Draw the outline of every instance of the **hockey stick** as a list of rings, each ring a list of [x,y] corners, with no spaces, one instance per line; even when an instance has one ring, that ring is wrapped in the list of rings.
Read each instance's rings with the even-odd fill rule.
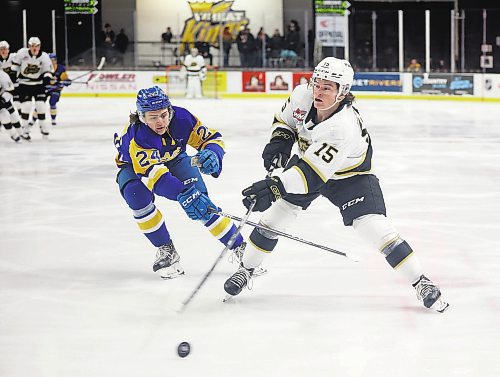
[[[264,230],[271,233],[303,243],[317,248],[322,249],[335,254],[345,257],[355,262],[359,262],[359,260],[348,255],[347,253],[333,249],[329,247],[318,244],[295,236],[289,234],[278,230],[273,229],[262,224],[255,223],[247,220],[245,223],[256,228]],[[242,221],[243,219],[233,215],[225,213],[221,211],[215,211],[212,213],[237,221]]]
[[[200,290],[214,270],[218,264],[222,259],[226,253],[233,245],[238,235],[240,234],[241,230],[248,220],[256,203],[256,200],[253,200],[248,208],[247,212],[244,217],[239,219],[240,222],[234,234],[230,238],[228,242],[209,270],[204,276],[196,288],[192,292],[188,298],[183,302],[179,312],[182,313]],[[269,178],[276,167],[277,159],[275,159],[272,164],[267,174]]]
[[[57,83],[51,87],[45,93],[49,94],[59,89],[72,84],[83,84],[87,85],[91,82],[91,77],[90,77],[85,81],[75,81],[77,80],[96,71],[100,71],[103,67],[106,61],[106,57],[101,57],[101,58],[97,67],[96,68],[78,76],[71,80],[67,80]]]
[[[75,81],[79,79],[96,71],[100,71],[103,67],[105,65],[106,59],[105,57],[101,57],[99,63],[96,68],[82,74],[76,77],[71,80],[74,84],[75,82]],[[87,83],[91,80],[90,79],[85,82],[80,82],[89,84]],[[80,83],[79,81],[78,83]]]

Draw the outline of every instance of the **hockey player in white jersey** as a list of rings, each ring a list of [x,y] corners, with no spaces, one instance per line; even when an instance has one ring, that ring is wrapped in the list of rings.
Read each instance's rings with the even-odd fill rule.
[[[206,69],[204,58],[198,54],[198,48],[192,48],[189,54],[185,57],[183,66],[182,71],[187,80],[186,87],[186,98],[202,98],[202,81],[204,81],[206,77],[207,67]]]
[[[47,96],[45,87],[49,86],[53,77],[53,69],[51,61],[47,53],[42,51],[40,39],[36,37],[31,37],[28,42],[28,48],[23,48],[18,51],[13,61],[13,68],[17,73],[17,78],[19,85],[18,89],[21,105],[21,119],[23,131],[22,137],[27,140],[31,140],[30,133],[30,128],[28,124],[29,115],[32,105],[33,97],[35,101],[35,109],[38,114],[41,134],[45,137],[49,135],[46,122],[45,115],[47,109],[46,102]]]
[[[12,81],[14,81],[16,76],[16,72],[12,70],[12,62],[15,56],[15,53],[11,53],[10,50],[10,46],[8,42],[4,40],[5,41],[0,41],[0,67],[4,72],[8,74]]]
[[[18,113],[13,104],[13,98],[14,86],[9,76],[4,71],[0,70],[0,122],[8,132],[12,140],[16,142],[20,140],[21,131],[20,118]]]
[[[20,109],[19,97],[16,90],[18,85],[16,81],[17,81],[17,72],[12,69],[12,65],[14,57],[15,57],[16,53],[10,51],[10,46],[8,42],[4,40],[5,41],[0,41],[0,67],[4,72],[8,74],[15,87],[13,94],[14,98],[13,99],[14,106],[16,109]]]
[[[285,169],[271,177],[257,182],[243,190],[244,203],[247,208],[255,201],[254,211],[266,211],[261,218],[260,223],[272,229],[283,231],[296,219],[299,212],[306,209],[320,194],[325,197],[340,210],[345,226],[352,226],[359,235],[366,240],[383,255],[391,267],[397,271],[416,289],[417,298],[427,307],[443,313],[449,305],[442,300],[440,289],[424,275],[416,254],[387,218],[384,200],[378,179],[372,172],[372,147],[370,137],[357,110],[353,105],[354,97],[350,92],[354,73],[348,61],[329,57],[321,61],[315,69],[310,83],[297,86],[281,110],[275,115],[271,140],[265,147],[262,156],[267,170],[274,164]],[[254,229],[250,236],[240,267],[225,283],[224,288],[229,295],[237,295],[248,283],[256,267],[260,265],[265,255],[271,253],[277,244],[279,238],[271,232]],[[289,160],[292,148],[296,143],[299,151]]]

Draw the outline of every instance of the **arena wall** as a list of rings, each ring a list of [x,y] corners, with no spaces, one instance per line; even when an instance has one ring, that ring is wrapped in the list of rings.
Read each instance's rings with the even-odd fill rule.
[[[393,98],[447,100],[488,101],[500,101],[500,74],[424,74],[373,72],[356,73],[352,90],[359,98]],[[81,78],[63,91],[63,96],[103,96],[110,97],[135,96],[140,88],[151,86],[156,84],[166,89],[171,96],[183,96],[184,82],[181,78],[169,78],[163,71],[95,71]],[[306,81],[311,75],[311,71],[213,71],[214,78],[209,76],[211,87],[216,85],[215,98],[230,98],[281,97],[286,98],[296,85]],[[69,71],[69,78],[83,74],[78,71]]]

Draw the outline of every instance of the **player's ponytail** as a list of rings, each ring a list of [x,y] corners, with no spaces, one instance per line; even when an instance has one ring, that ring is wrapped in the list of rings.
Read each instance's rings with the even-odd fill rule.
[[[355,101],[355,96],[350,92],[347,94],[346,94],[344,98],[341,102],[343,104],[352,105]]]
[[[139,121],[140,121],[140,120],[139,116],[137,112],[131,112],[129,116],[129,120],[130,124],[133,124]]]

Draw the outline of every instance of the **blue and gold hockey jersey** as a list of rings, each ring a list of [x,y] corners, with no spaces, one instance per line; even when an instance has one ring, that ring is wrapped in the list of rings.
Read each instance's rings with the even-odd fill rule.
[[[55,84],[62,83],[54,90],[60,91],[62,90],[64,86],[66,86],[70,84],[65,66],[60,64],[57,64],[53,74],[54,78]]]
[[[120,168],[127,164],[131,164],[135,172],[152,192],[154,186],[162,177],[171,179],[172,177],[166,164],[174,159],[186,150],[187,144],[198,150],[209,149],[216,153],[221,164],[224,153],[224,144],[220,133],[203,125],[199,119],[183,107],[172,106],[174,115],[164,135],[159,135],[142,122],[138,121],[127,126],[124,130],[122,135],[115,134],[115,145],[118,150],[116,158],[116,164]]]

